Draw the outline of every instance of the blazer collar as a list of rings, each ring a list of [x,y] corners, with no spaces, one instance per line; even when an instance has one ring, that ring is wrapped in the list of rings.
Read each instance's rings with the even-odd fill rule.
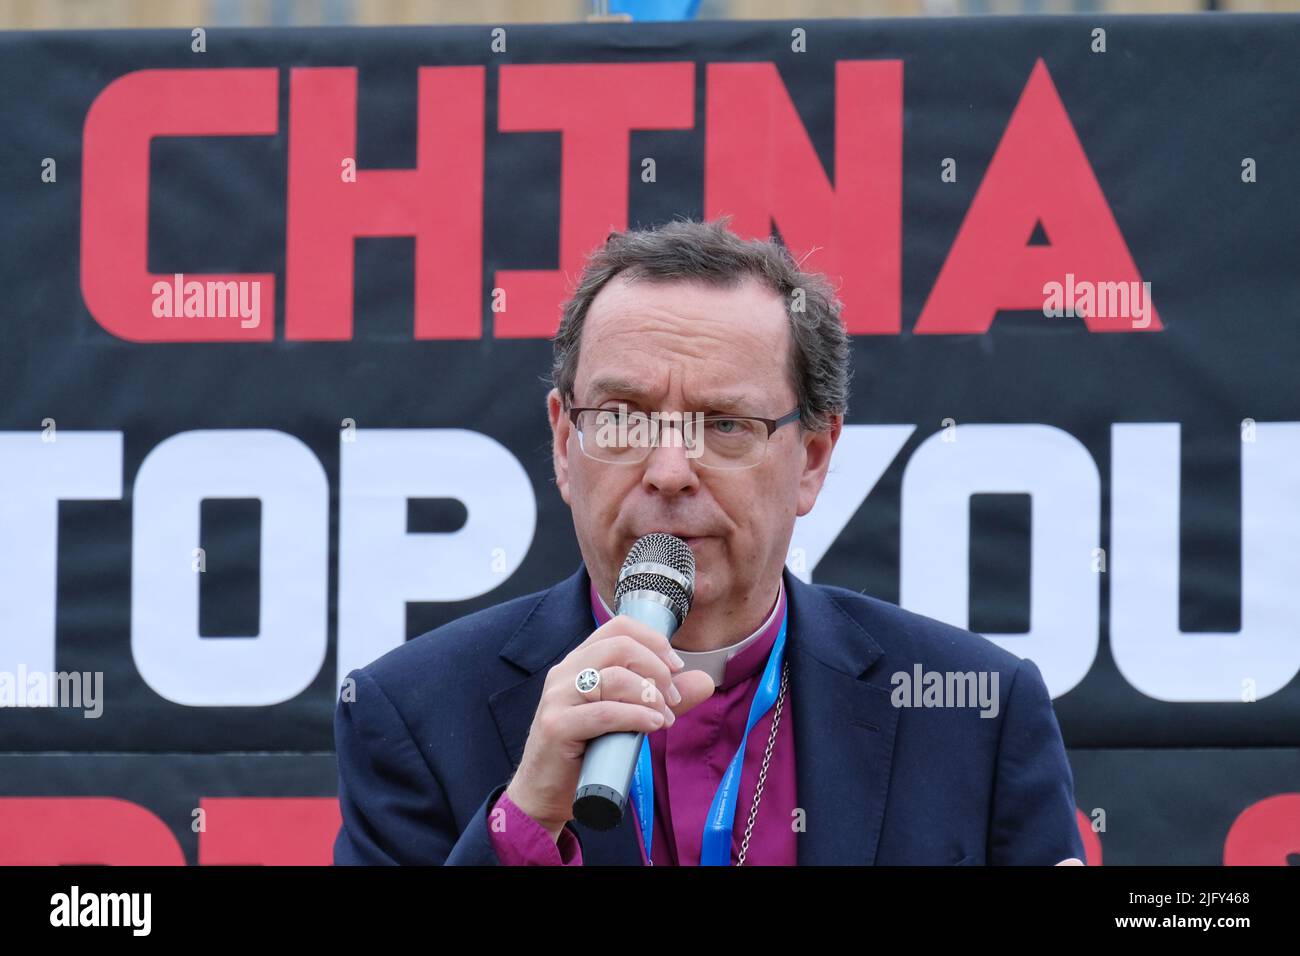
[[[891,702],[887,675],[873,673],[884,652],[872,635],[828,592],[801,581],[785,569],[784,576],[790,618],[786,653],[790,668],[790,691],[794,725],[798,807],[804,811],[797,853],[799,865],[860,865],[874,863],[883,822],[898,715]],[[581,562],[574,574],[543,593],[536,606],[502,648],[500,656],[527,674],[521,681],[490,696],[488,703],[513,768],[518,766],[548,670],[586,639],[595,626],[590,603],[588,572]],[[579,837],[585,863],[593,865],[640,865],[641,856],[631,812],[610,831],[595,831],[575,822],[570,823]]]

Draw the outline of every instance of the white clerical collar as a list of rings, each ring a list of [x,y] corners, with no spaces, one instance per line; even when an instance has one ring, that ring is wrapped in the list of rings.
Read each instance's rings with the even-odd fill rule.
[[[767,619],[750,635],[737,643],[724,647],[706,651],[695,652],[675,648],[688,670],[702,670],[709,674],[717,686],[724,680],[727,662],[755,641],[771,626],[780,607],[784,586],[783,576],[780,580],[777,598]],[[614,616],[601,596],[597,591],[597,596],[608,617]]]

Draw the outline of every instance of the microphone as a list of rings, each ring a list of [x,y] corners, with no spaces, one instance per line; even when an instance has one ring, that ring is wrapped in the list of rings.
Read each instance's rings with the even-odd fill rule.
[[[694,554],[683,540],[671,534],[656,532],[641,537],[632,546],[622,566],[614,596],[617,614],[626,615],[649,626],[670,639],[684,620],[692,604],[696,572]],[[643,743],[644,732],[623,731],[604,734],[591,740],[585,753],[573,807],[574,819],[590,828],[603,831],[614,828],[622,819],[631,781]]]

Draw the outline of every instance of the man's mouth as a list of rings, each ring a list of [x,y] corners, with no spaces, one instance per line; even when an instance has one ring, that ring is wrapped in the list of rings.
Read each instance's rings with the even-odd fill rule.
[[[661,529],[655,529],[659,533],[666,533],[674,536],[688,543],[706,540],[714,536],[707,534],[698,534],[684,533],[677,531]],[[645,535],[653,532],[643,532],[642,535],[637,536],[637,540]]]
[[[699,535],[685,534],[675,531],[663,531],[663,529],[657,529],[664,533],[671,534],[684,542],[691,548],[693,552],[697,552],[702,545],[716,537],[713,535]],[[633,540],[636,540],[645,535],[641,535]]]

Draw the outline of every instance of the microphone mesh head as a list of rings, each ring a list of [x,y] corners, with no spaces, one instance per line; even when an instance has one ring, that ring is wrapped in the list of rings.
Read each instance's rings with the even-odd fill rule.
[[[692,604],[696,570],[694,554],[683,539],[667,533],[651,533],[638,539],[629,551],[621,570],[614,595],[616,608],[625,594],[639,590],[654,591],[669,598],[680,627]],[[684,578],[685,586],[667,574],[645,569],[630,574],[628,569],[647,563],[662,565]]]

